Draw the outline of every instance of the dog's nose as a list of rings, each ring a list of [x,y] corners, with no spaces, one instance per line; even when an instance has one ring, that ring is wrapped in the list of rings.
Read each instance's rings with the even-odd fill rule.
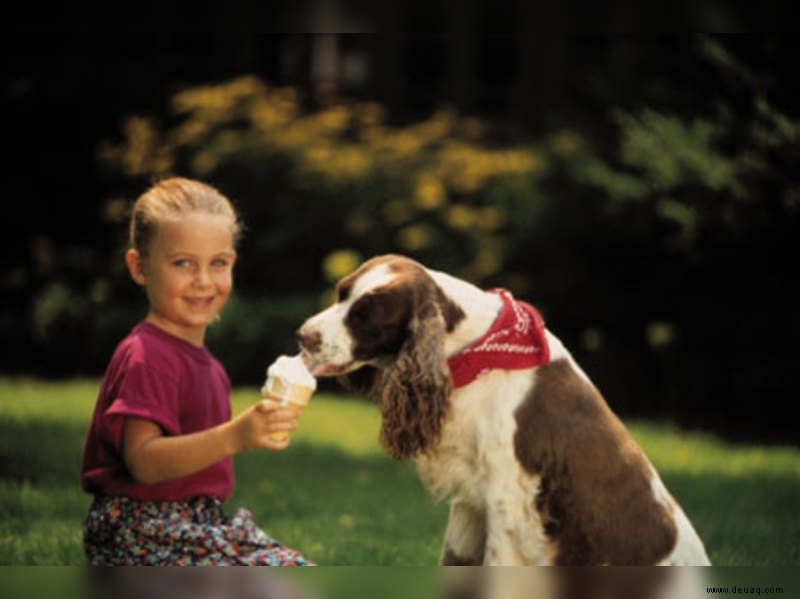
[[[317,351],[321,344],[321,334],[317,331],[301,328],[296,333],[296,338],[301,348],[313,353]]]

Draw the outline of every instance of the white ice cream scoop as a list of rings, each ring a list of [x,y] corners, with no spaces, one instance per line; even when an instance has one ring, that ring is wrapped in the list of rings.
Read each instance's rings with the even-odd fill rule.
[[[317,384],[316,380],[306,367],[300,355],[295,356],[280,356],[267,368],[267,379],[261,391],[262,396],[269,396],[280,401],[285,405],[289,403],[304,406],[308,404],[310,397],[316,389]]]

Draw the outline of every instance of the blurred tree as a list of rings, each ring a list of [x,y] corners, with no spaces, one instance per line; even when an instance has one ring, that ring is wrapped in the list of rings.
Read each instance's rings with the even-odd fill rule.
[[[603,387],[624,412],[676,416],[688,423],[763,437],[775,428],[774,417],[788,408],[783,399],[790,381],[797,381],[791,340],[800,332],[794,308],[798,300],[794,262],[798,228],[798,178],[796,167],[800,145],[798,122],[771,103],[769,82],[756,75],[713,38],[698,39],[697,51],[709,69],[709,96],[691,118],[652,107],[615,111],[619,148],[600,154],[576,134],[561,131],[552,140],[557,174],[548,180],[540,217],[525,239],[519,239],[504,266],[507,271],[531,269],[554,322],[581,351]],[[755,414],[753,398],[771,406]],[[531,264],[530,256],[545,256]]]

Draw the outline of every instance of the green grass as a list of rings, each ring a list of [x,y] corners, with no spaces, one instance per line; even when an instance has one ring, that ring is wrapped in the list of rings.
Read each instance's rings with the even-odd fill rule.
[[[256,452],[236,456],[237,488],[227,508],[248,507],[261,527],[271,535],[323,565],[435,565],[447,514],[446,505],[435,505],[426,497],[411,464],[395,462],[386,456],[377,444],[379,416],[374,407],[362,401],[319,395],[305,412],[290,448],[284,452]],[[91,499],[78,488],[81,447],[97,391],[97,381],[44,382],[34,380],[0,379],[0,564],[83,565],[80,525]],[[682,432],[668,425],[643,421],[627,423],[695,524],[715,565],[800,565],[800,449],[728,444],[711,435]],[[236,389],[233,400],[235,414],[258,398],[256,388]]]

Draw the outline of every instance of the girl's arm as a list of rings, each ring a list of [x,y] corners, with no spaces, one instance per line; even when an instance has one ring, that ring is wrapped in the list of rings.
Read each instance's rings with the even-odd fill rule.
[[[136,480],[145,484],[154,484],[192,474],[241,451],[260,448],[275,450],[285,449],[289,444],[289,439],[276,440],[270,437],[272,433],[295,430],[299,411],[292,407],[283,407],[272,401],[265,400],[256,404],[235,419],[203,431],[179,436],[165,436],[159,426],[149,420],[132,417],[126,418],[123,436],[123,456],[129,471]]]

